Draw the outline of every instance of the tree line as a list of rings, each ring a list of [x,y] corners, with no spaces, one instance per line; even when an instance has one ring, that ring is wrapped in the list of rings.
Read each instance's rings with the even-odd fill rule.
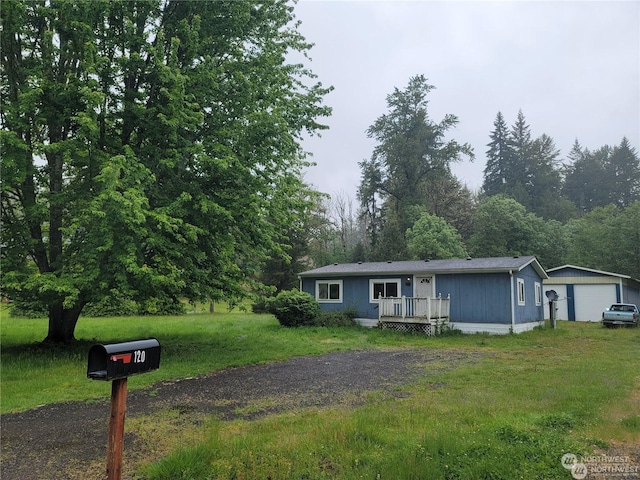
[[[450,165],[464,156],[473,158],[473,153],[467,144],[443,138],[458,121],[453,114],[438,122],[431,120],[428,111],[428,96],[433,88],[422,74],[411,78],[405,89],[395,89],[387,98],[387,111],[374,122],[366,133],[377,142],[370,159],[360,162],[361,178],[355,206],[341,194],[328,201],[313,213],[322,228],[322,234],[310,237],[309,254],[313,264],[320,265],[335,262],[529,255],[536,255],[545,268],[571,264],[640,277],[640,160],[637,152],[624,136],[616,146],[606,145],[592,151],[575,142],[567,157],[563,160],[552,138],[544,133],[535,139],[523,112],[519,111],[513,125],[509,127],[502,113],[498,112],[488,139],[482,188],[473,193],[451,173]]]
[[[589,212],[595,208],[613,204],[623,208],[640,199],[640,177],[637,153],[625,136],[617,146],[603,146],[594,151],[582,147],[577,138],[564,163],[560,161],[560,152],[555,146],[553,139],[546,134],[534,139],[523,112],[519,111],[516,121],[512,127],[508,127],[501,112],[497,113],[486,154],[487,159],[481,195],[488,196],[504,194],[516,200],[532,212],[544,218],[556,219],[565,222]]]

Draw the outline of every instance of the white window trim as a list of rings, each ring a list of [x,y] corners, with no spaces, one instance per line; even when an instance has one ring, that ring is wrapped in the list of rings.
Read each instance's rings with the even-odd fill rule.
[[[524,279],[521,278],[517,278],[517,284],[518,306],[522,306],[526,305],[526,298],[525,283]]]
[[[397,283],[397,290],[399,297],[396,298],[401,298],[401,290],[402,280],[399,278],[384,278],[382,279],[370,279],[369,281],[370,303],[379,303],[379,299],[374,297],[374,283]]]
[[[320,303],[343,303],[343,280],[316,280],[315,285],[315,296],[316,300]],[[319,288],[319,284],[328,284],[328,286],[336,284],[339,285],[339,299],[320,299],[319,294],[320,289]]]
[[[536,306],[541,306],[542,304],[542,286],[540,282],[535,282],[535,300]]]

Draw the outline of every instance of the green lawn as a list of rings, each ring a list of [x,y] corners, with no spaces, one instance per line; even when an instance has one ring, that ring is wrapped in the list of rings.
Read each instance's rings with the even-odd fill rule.
[[[234,313],[118,319],[81,319],[76,336],[85,341],[70,350],[40,350],[30,345],[46,336],[46,321],[2,318],[2,412],[24,410],[43,403],[74,399],[108,398],[109,383],[86,380],[86,353],[94,341],[108,342],[156,336],[164,347],[159,371],[130,378],[129,389],[139,388],[165,378],[187,377],[225,367],[280,360],[296,355],[317,354],[339,349],[434,348],[483,353],[480,360],[406,386],[399,397],[372,393],[364,406],[338,406],[327,409],[308,409],[252,421],[222,422],[212,417],[197,425],[178,422],[169,414],[128,420],[127,428],[157,444],[163,458],[142,468],[139,479],[333,478],[526,479],[572,478],[559,461],[564,453],[586,455],[640,443],[640,329],[605,329],[596,324],[560,322],[557,330],[541,329],[515,336],[459,335],[429,338],[356,328],[329,329],[319,328],[284,329],[270,316]]]
[[[162,352],[160,370],[131,377],[128,383],[128,390],[142,388],[164,379],[190,377],[231,366],[238,366],[283,360],[293,356],[324,353],[337,350],[358,349],[410,345],[412,340],[377,331],[354,328],[320,328],[290,329],[282,328],[272,316],[241,313],[196,314],[171,317],[101,318],[81,318],[76,329],[78,344],[71,347],[53,347],[44,349],[38,344],[47,334],[47,320],[19,319],[9,317],[5,310],[0,318],[1,366],[1,413],[23,411],[42,404],[71,400],[81,400],[95,398],[109,398],[110,383],[88,380],[86,374],[89,348],[96,343],[109,343],[153,337],[160,341]]]

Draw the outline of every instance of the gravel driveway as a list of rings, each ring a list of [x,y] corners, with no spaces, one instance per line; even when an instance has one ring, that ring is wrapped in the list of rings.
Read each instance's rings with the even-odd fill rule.
[[[350,351],[294,358],[286,362],[227,369],[191,379],[162,382],[144,390],[129,392],[127,400],[127,419],[171,409],[185,415],[196,413],[214,415],[223,420],[239,418],[253,419],[265,415],[312,406],[328,406],[343,402],[358,404],[368,392],[383,391],[396,396],[407,395],[399,387],[436,374],[464,363],[476,361],[477,355],[463,352],[427,349],[378,351]],[[3,415],[1,419],[2,435],[2,457],[0,476],[3,480],[77,480],[105,478],[107,428],[110,408],[108,398],[97,402],[71,402],[43,406],[23,413]],[[145,442],[138,440],[139,435],[125,424],[124,478],[129,478],[136,467],[136,458],[145,458]],[[277,397],[278,402],[265,401],[259,409],[244,407]]]

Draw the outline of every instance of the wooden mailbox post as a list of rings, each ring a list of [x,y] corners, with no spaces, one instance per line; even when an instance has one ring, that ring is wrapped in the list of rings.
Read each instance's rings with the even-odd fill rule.
[[[107,450],[107,480],[121,480],[122,474],[122,458],[127,390],[127,378],[131,375],[148,372],[159,368],[161,347],[157,339],[148,339],[112,344],[98,344],[90,348],[88,362],[87,377],[94,380],[112,381],[111,404]]]

